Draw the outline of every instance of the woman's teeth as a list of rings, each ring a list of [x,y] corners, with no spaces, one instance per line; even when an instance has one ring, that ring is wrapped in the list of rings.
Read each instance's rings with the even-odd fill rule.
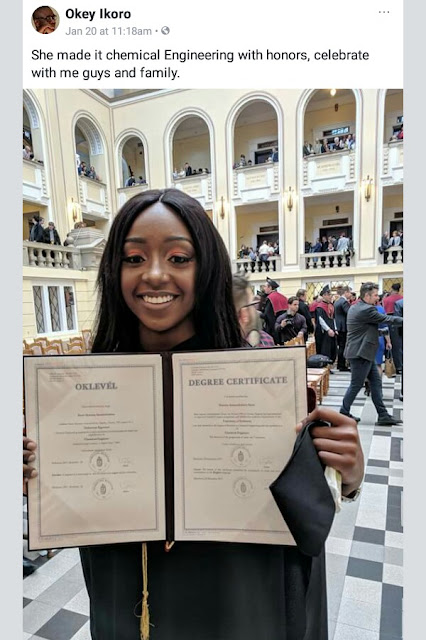
[[[153,304],[160,304],[172,301],[175,297],[171,295],[160,296],[156,296],[154,297],[146,295],[143,295],[142,298],[144,301]]]

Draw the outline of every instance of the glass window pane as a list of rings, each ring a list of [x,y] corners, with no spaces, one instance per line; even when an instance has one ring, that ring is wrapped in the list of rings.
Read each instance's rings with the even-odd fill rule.
[[[66,314],[67,329],[72,330],[75,328],[74,323],[74,295],[73,288],[69,286],[64,286],[64,295]]]
[[[59,306],[58,287],[54,287],[48,286],[48,292],[50,311],[51,319],[52,331],[61,331],[60,320]]]
[[[45,333],[46,329],[45,328],[45,322],[43,314],[42,293],[42,288],[39,286],[34,286],[33,289],[34,305],[36,321],[37,333]]]

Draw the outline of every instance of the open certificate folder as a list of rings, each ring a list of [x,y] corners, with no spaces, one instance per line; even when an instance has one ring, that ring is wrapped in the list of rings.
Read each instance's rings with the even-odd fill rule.
[[[37,478],[29,482],[29,545],[31,550],[136,541],[170,540],[295,544],[269,489],[290,458],[296,437],[295,426],[307,413],[306,380],[306,350],[302,347],[155,354],[56,356],[24,357],[25,397],[27,435],[37,442]]]

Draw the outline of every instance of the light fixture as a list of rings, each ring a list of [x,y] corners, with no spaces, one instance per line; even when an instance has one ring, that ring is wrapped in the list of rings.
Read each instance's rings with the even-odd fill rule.
[[[373,179],[368,175],[367,174],[367,178],[363,180],[364,188],[364,194],[365,200],[368,202],[370,200],[371,196]]]
[[[331,89],[330,92],[330,94],[333,98],[336,94],[336,89]]]
[[[220,216],[222,220],[224,219],[225,215],[225,209],[224,200],[224,196],[221,196],[220,207]]]
[[[79,207],[78,203],[74,202],[74,200],[72,196],[71,199],[69,203],[69,212],[72,217],[73,221],[76,222],[78,218],[79,212]]]
[[[288,188],[287,197],[287,209],[290,211],[292,211],[293,205],[293,195],[292,188],[290,187]]]

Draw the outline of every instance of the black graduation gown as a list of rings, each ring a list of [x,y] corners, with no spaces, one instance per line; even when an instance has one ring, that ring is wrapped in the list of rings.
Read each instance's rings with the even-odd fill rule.
[[[170,552],[165,552],[164,543],[148,543],[148,580],[150,623],[150,640],[327,640],[327,622],[325,556],[323,547],[318,557],[311,557],[291,546],[218,543],[190,543],[176,542]],[[90,599],[91,629],[92,640],[139,640],[142,591],[142,546],[140,542],[80,548],[84,576]],[[187,350],[200,348],[193,339],[175,350]]]
[[[334,319],[329,316],[324,309],[319,306],[316,309],[315,341],[316,343],[316,353],[329,357],[334,362],[337,355],[337,341],[336,336],[330,337],[326,331],[322,327],[319,321],[320,316],[330,328],[335,332],[335,326]]]

